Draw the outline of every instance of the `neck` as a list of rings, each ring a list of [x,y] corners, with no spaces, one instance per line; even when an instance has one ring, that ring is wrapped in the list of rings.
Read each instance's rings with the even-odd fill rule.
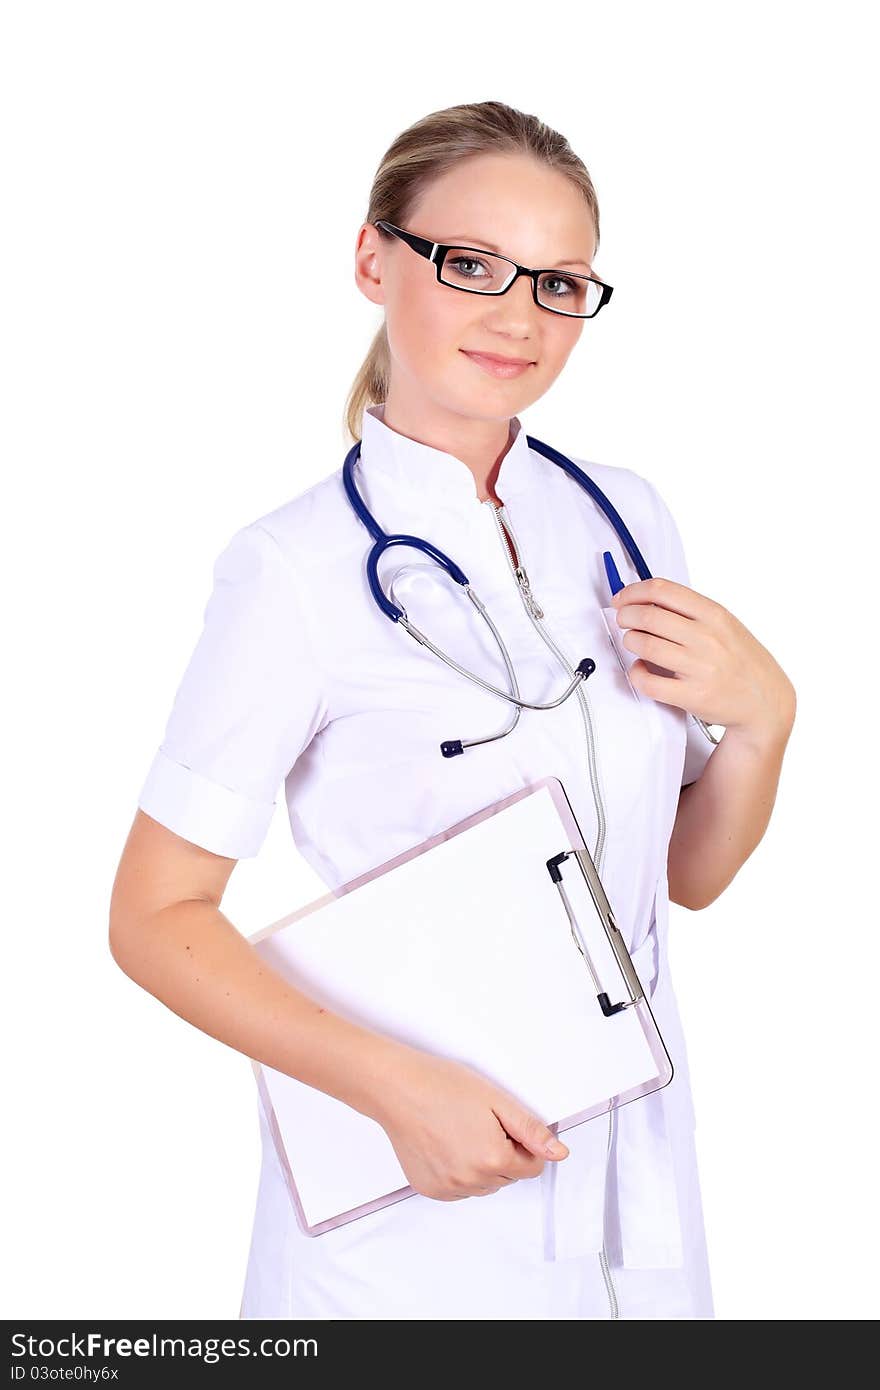
[[[421,403],[399,397],[389,390],[382,414],[383,424],[410,439],[454,456],[466,464],[473,475],[478,496],[481,501],[490,499],[500,504],[494,489],[501,463],[512,443],[510,419],[496,420],[475,419],[443,410],[431,402]]]

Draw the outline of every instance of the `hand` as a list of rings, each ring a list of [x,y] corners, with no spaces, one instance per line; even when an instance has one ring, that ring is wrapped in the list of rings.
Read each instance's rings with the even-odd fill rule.
[[[666,578],[656,577],[624,586],[611,600],[620,627],[627,629],[621,644],[639,657],[630,668],[629,676],[637,692],[692,712],[705,722],[760,735],[788,735],[794,720],[796,697],[793,685],[769,651],[723,606],[686,586]],[[655,665],[673,674],[656,674]]]
[[[511,1095],[470,1066],[413,1048],[406,1048],[388,1075],[381,1112],[374,1115],[386,1131],[411,1186],[425,1196],[445,1201],[492,1193],[518,1179],[539,1176],[547,1159],[564,1159],[570,1151],[543,1122]],[[548,1152],[546,1144],[556,1144],[556,1152]]]

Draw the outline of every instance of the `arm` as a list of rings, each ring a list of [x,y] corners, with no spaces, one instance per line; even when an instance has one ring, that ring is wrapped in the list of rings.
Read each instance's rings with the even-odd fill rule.
[[[546,1159],[563,1160],[570,1151],[540,1118],[513,1096],[474,1069],[350,1022],[297,989],[269,966],[219,909],[221,898],[236,861],[189,843],[138,809],[118,870],[110,904],[110,950],[122,970],[185,1020],[252,1059],[298,1079],[365,1114],[384,1127],[410,1183],[420,1193],[443,1201],[491,1193],[508,1182],[539,1175]]]
[[[220,900],[237,861],[189,843],[138,809],[118,869],[111,900],[109,942],[111,954],[124,973],[190,1023],[248,1057],[302,1080],[376,1119],[379,1098],[388,1088],[388,1078],[413,1049],[341,1018],[289,984],[269,966],[220,910]]]
[[[791,718],[783,725],[756,731],[751,735],[738,728],[728,728],[697,781],[682,788],[668,851],[669,899],[694,911],[707,906],[721,894],[763,837],[773,809],[782,763],[794,717],[793,708]]]

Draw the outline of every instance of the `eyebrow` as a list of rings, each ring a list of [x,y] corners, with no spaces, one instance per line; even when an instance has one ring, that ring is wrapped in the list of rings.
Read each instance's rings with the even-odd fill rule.
[[[501,254],[506,254],[498,247],[489,242],[478,238],[472,239],[456,236],[448,238],[446,244],[467,245],[471,246],[475,249],[481,248]],[[568,266],[583,265],[589,270],[591,264],[584,259],[575,259],[554,261],[553,266]]]

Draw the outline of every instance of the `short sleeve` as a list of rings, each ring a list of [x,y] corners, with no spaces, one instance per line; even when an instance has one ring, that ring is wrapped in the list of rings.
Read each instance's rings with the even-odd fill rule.
[[[682,540],[678,527],[670,510],[655,487],[649,483],[655,505],[659,511],[664,539],[662,554],[664,568],[654,572],[692,588]],[[710,741],[692,716],[688,713],[687,724],[687,739],[681,783],[682,787],[698,780],[716,745]]]
[[[212,590],[203,616],[203,628],[176,693],[162,740],[137,801],[141,809],[180,836],[219,855],[237,859],[256,856],[267,834],[279,789],[291,767],[325,721],[327,709],[322,674],[316,664],[294,572],[275,537],[257,521],[236,532],[214,563]]]

